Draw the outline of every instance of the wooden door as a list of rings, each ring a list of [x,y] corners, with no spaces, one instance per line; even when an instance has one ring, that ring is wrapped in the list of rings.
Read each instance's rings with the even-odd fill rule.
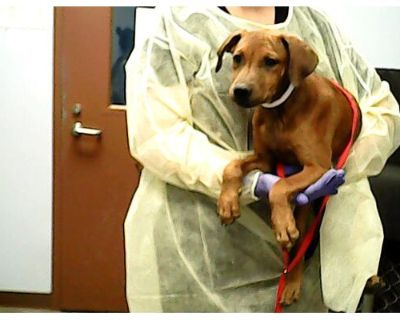
[[[54,215],[54,290],[55,306],[62,310],[85,311],[127,311],[125,296],[124,238],[123,223],[133,194],[138,184],[138,172],[129,153],[127,138],[125,111],[110,107],[111,87],[111,8],[98,8],[71,7],[55,9],[55,121],[54,125],[55,145],[54,174],[55,178]],[[73,126],[79,122],[82,126],[101,130],[101,135],[75,135],[71,134]]]

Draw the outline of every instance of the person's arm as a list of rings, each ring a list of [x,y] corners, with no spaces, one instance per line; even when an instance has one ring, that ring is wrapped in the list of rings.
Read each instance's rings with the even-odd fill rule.
[[[240,153],[225,149],[209,141],[208,137],[202,132],[194,128],[190,103],[190,95],[187,83],[196,70],[196,66],[190,61],[190,57],[186,56],[175,47],[166,30],[166,23],[163,19],[156,35],[147,40],[144,48],[136,49],[127,64],[127,118],[130,153],[148,170],[164,181],[182,188],[203,193],[214,198],[218,198],[220,192],[223,170],[230,161],[241,157]],[[251,188],[245,188],[242,197],[247,198],[247,202],[257,199],[250,192]],[[249,184],[253,183],[250,178]]]
[[[353,51],[350,57],[354,61],[354,65],[359,71],[360,79],[365,79],[366,89],[359,83],[359,103],[362,115],[362,128],[360,134],[353,147],[346,164],[346,177],[349,182],[376,175],[380,173],[390,155],[396,150],[400,143],[400,122],[399,107],[397,102],[391,92],[388,83],[381,80],[374,69],[370,69],[358,55]]]
[[[339,32],[338,28],[329,22],[327,29],[331,32],[331,43],[327,42],[330,58],[335,59],[334,63],[339,66],[339,80],[343,85],[347,89],[355,96],[360,105],[362,116],[362,128],[359,136],[353,146],[347,162],[345,166],[346,176],[346,181],[350,182],[362,179],[371,176],[379,174],[383,168],[388,158],[396,149],[400,144],[400,117],[398,104],[391,92],[388,83],[381,80],[373,67],[368,65],[364,60],[356,51],[348,40]]]

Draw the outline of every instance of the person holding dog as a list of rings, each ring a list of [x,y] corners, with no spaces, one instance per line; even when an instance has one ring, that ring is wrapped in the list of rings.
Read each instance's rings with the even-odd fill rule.
[[[230,226],[221,226],[217,213],[217,200],[220,193],[223,170],[231,160],[246,156],[252,149],[249,123],[253,112],[236,106],[227,95],[231,79],[231,57],[226,56],[221,70],[216,74],[217,50],[228,34],[240,29],[254,30],[264,28],[295,34],[309,44],[318,53],[319,61],[316,72],[336,81],[353,94],[361,107],[363,127],[346,163],[346,182],[330,200],[321,226],[319,246],[307,261],[300,300],[284,309],[289,312],[323,312],[328,310],[354,312],[368,278],[377,272],[383,233],[373,196],[369,188],[367,177],[379,173],[388,157],[399,145],[400,116],[397,103],[388,87],[357,53],[348,41],[325,15],[311,8],[301,7],[286,8],[282,7],[176,8],[159,8],[158,30],[146,40],[142,48],[135,48],[127,64],[127,117],[130,152],[144,167],[139,184],[125,222],[127,286],[127,298],[130,310],[136,312],[270,312],[274,310],[277,284],[283,267],[281,251],[268,221],[265,196],[278,178],[272,173],[252,172],[245,177],[241,194],[241,217]],[[296,197],[295,204],[302,205],[323,195],[336,193],[343,180],[343,172],[331,170],[317,182]]]

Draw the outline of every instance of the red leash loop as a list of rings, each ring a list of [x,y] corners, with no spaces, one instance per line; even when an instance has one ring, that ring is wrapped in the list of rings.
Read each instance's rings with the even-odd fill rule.
[[[284,248],[282,253],[283,255],[283,261],[284,267],[278,283],[275,306],[275,312],[279,313],[283,311],[283,308],[281,302],[282,297],[285,287],[287,274],[292,271],[295,266],[300,262],[307,250],[320,226],[326,205],[329,199],[328,195],[322,199],[321,205],[317,214],[307,232],[295,256],[292,261],[289,261],[289,254],[288,250]],[[348,157],[355,135],[359,118],[360,116],[357,104],[353,96],[336,82],[332,81],[334,85],[348,100],[353,112],[353,118],[351,136],[349,141],[342,153],[336,166],[336,169],[342,169]],[[276,168],[278,176],[285,177],[285,172],[283,164],[279,163]]]

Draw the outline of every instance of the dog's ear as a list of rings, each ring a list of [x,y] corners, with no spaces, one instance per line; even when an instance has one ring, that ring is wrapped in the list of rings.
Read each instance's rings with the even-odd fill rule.
[[[287,51],[288,51],[289,59],[288,75],[291,82],[295,87],[302,81],[310,74],[314,71],[318,63],[318,57],[314,50],[308,45],[306,43],[295,36],[286,34],[281,36],[281,40]]]
[[[244,32],[243,30],[240,30],[230,34],[228,37],[222,44],[217,51],[218,59],[216,67],[216,71],[217,73],[220,69],[222,65],[222,59],[225,52],[229,52],[231,53],[233,52],[235,47],[240,40]]]

